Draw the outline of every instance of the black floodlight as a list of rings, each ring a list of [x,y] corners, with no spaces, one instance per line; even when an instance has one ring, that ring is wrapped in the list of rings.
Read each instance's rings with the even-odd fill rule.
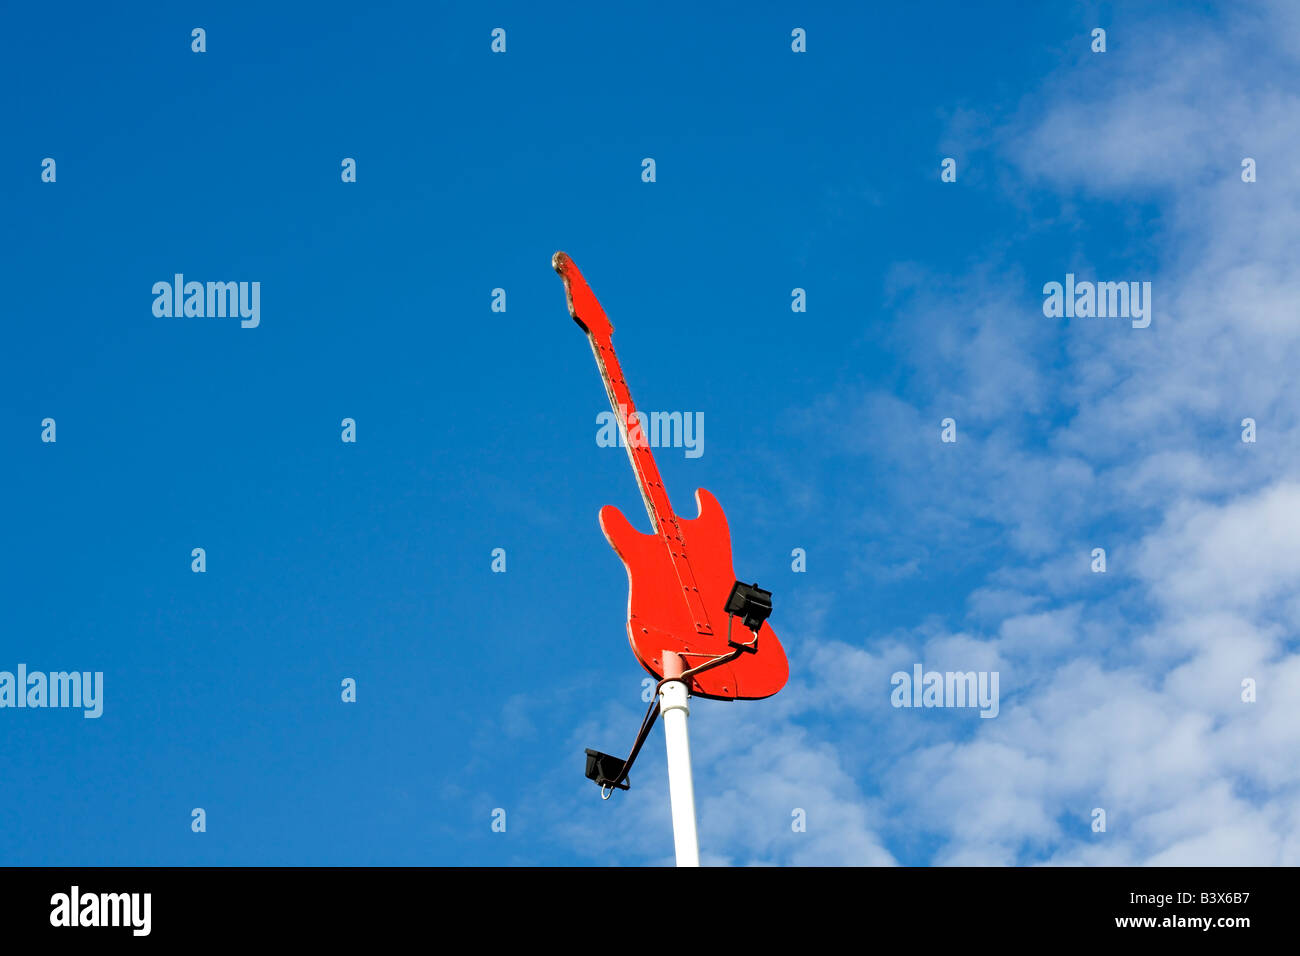
[[[628,790],[630,785],[626,780],[619,783],[615,783],[623,773],[626,762],[619,758],[587,748],[585,752],[587,757],[585,775],[603,788],[612,787],[623,790]]]
[[[741,617],[743,625],[752,632],[756,633],[772,611],[771,592],[760,588],[756,584],[748,585],[736,580],[730,593],[725,608],[727,614]]]

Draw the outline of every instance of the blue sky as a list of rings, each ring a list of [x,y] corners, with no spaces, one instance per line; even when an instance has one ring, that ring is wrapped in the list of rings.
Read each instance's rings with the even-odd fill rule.
[[[711,489],[730,516],[738,575],[772,589],[793,677],[765,703],[697,703],[691,719],[705,863],[1299,863],[1300,471],[1294,377],[1297,360],[1296,11],[1289,5],[934,5],[765,5],[738,9],[392,5],[140,4],[125,10],[8,10],[0,55],[7,107],[0,187],[7,227],[8,345],[0,354],[7,524],[0,669],[104,671],[104,714],[0,708],[0,863],[24,864],[659,864],[672,854],[661,735],[648,744],[628,791],[605,803],[582,774],[583,747],[624,753],[639,721],[642,677],[623,636],[627,577],[595,522],[607,502],[638,521],[640,501],[623,451],[595,443],[605,393],[549,263],[557,248],[573,255],[611,316],[622,364],[641,408],[704,414],[704,455],[658,451],[669,494],[688,515],[696,486]],[[1153,282],[1153,324],[1045,318],[1041,289],[1065,276]],[[914,665],[1001,674],[1001,713],[891,708],[890,674]],[[153,315],[151,286],[178,273],[197,281],[260,281],[261,323]],[[1107,573],[1089,571],[1092,548],[1107,549]],[[957,159],[958,182],[940,182],[942,158]],[[1258,182],[1241,182],[1242,157],[1258,161]],[[957,420],[958,442],[939,442],[945,417]],[[1240,441],[1244,417],[1258,421],[1258,442]],[[494,27],[507,30],[506,54],[489,50]],[[357,421],[356,444],[340,441],[341,419]],[[342,158],[357,160],[357,182],[340,181]],[[206,549],[207,572],[191,573],[192,548]],[[790,51],[793,28],[807,30],[807,53]],[[807,290],[807,313],[790,311],[793,288]],[[1093,28],[1107,29],[1107,52],[1090,51]],[[357,702],[339,700],[344,677],[357,680]],[[192,28],[206,29],[207,52],[191,52]]]

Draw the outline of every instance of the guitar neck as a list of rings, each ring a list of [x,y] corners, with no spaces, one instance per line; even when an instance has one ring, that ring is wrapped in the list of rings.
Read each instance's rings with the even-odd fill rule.
[[[687,545],[678,519],[670,504],[644,429],[636,416],[636,409],[609,336],[602,341],[589,332],[588,337],[617,422],[627,450],[653,528],[667,548],[696,632],[705,636],[713,633],[687,553]]]
[[[656,533],[677,536],[673,511],[649,444],[649,439],[637,416],[636,408],[611,340],[599,341],[594,334],[589,333],[588,338],[628,455],[649,517]]]

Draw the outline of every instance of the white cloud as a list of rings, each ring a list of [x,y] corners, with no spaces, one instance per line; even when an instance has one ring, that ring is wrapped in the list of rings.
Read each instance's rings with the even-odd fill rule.
[[[1116,57],[1106,74],[1061,75],[994,139],[1037,187],[1113,202],[1156,202],[1164,219],[1149,256],[1157,310],[1152,329],[1046,322],[1024,302],[1025,281],[1014,270],[978,269],[965,281],[935,281],[910,266],[895,285],[919,289],[901,326],[918,387],[908,399],[875,391],[858,398],[854,445],[839,447],[831,468],[865,457],[883,478],[893,513],[906,516],[919,553],[938,539],[972,553],[981,539],[1011,559],[968,596],[972,633],[935,633],[931,625],[872,643],[873,652],[832,644],[810,658],[809,701],[834,713],[881,678],[902,646],[926,661],[959,658],[1002,669],[1005,701],[999,719],[971,724],[925,721],[922,712],[883,785],[883,832],[924,832],[937,842],[933,863],[1045,862],[1219,864],[1300,862],[1296,825],[1300,815],[1300,723],[1294,716],[1300,697],[1300,430],[1293,386],[1300,359],[1300,282],[1292,261],[1300,242],[1300,186],[1283,170],[1300,148],[1300,99],[1274,90],[1250,60],[1297,56],[1278,25],[1246,18],[1225,35],[1202,24],[1145,32],[1144,56]],[[952,467],[930,433],[947,413],[965,423],[963,457]],[[1065,423],[1044,438],[1035,430],[1036,415],[1065,408]],[[1089,575],[1086,554],[1095,543],[1109,549],[1108,574]],[[1239,161],[1246,154],[1261,160],[1260,183],[1241,183]],[[1240,419],[1259,421],[1260,443],[1240,443]],[[1249,676],[1260,689],[1256,704],[1241,701],[1241,681]],[[1107,809],[1107,833],[1091,832],[1091,808]],[[878,731],[881,719],[870,697],[858,708]]]

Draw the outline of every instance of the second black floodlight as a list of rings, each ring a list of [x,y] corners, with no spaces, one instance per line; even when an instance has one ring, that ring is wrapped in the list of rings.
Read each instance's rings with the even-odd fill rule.
[[[745,627],[752,632],[757,633],[763,623],[770,615],[772,611],[771,592],[760,588],[757,584],[749,585],[736,581],[727,600],[725,608],[727,614],[740,617]]]

